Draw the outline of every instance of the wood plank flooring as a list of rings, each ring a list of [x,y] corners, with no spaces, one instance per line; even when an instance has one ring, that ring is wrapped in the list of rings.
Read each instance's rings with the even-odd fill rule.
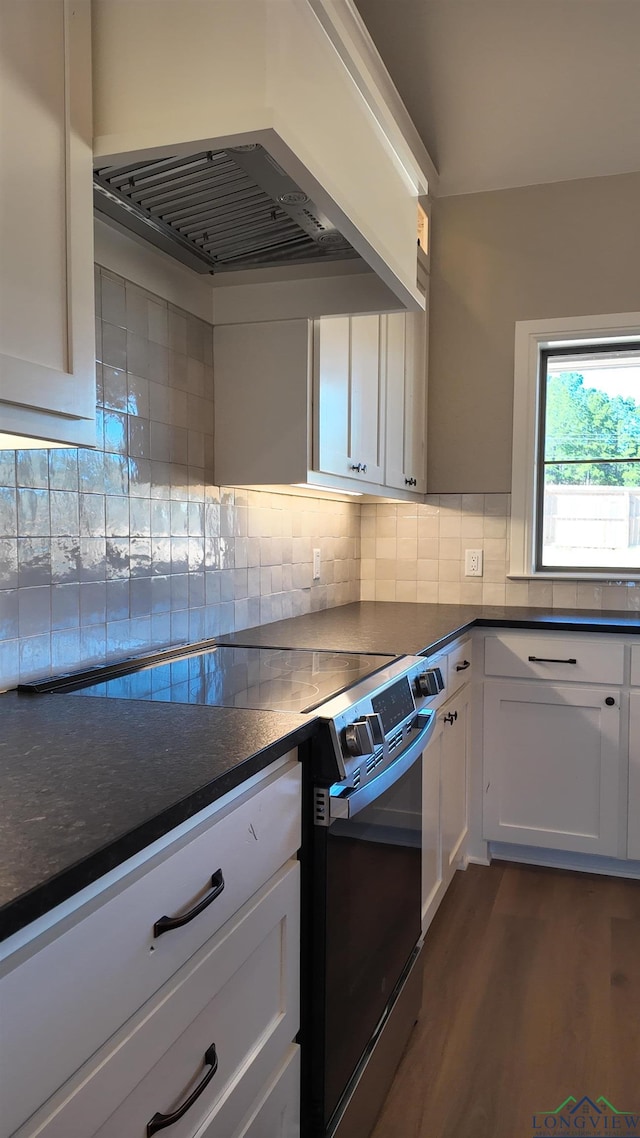
[[[491,867],[472,866],[457,875],[427,935],[424,957],[424,990],[421,1014],[371,1138],[531,1138],[533,1113],[554,1111],[568,1096],[604,1096],[620,1111],[640,1111],[640,882],[495,862]]]

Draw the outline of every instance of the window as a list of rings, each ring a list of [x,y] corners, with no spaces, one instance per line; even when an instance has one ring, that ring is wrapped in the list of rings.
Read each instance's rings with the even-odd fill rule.
[[[565,321],[523,322],[516,325],[511,550],[511,576],[534,576],[614,579],[636,578],[640,573],[640,313]]]

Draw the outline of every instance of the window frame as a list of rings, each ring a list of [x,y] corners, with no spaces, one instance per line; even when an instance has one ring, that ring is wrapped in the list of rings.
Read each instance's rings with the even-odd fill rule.
[[[536,568],[538,532],[542,430],[541,361],[542,352],[566,348],[570,350],[619,346],[640,340],[640,313],[619,313],[592,316],[515,322],[515,331],[513,436],[509,579],[524,579],[625,581],[638,579],[640,571],[634,572],[626,568],[605,570],[572,567],[543,569]]]

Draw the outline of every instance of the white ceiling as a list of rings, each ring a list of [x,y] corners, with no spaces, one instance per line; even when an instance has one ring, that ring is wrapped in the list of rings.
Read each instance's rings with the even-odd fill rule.
[[[640,0],[356,0],[357,6],[425,144],[440,173],[439,196],[640,171]]]

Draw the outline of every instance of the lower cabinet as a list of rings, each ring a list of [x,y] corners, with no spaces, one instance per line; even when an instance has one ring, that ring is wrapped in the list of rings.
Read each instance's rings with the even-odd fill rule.
[[[127,867],[119,883],[90,898],[71,923],[64,917],[26,946],[8,947],[0,973],[0,1041],[3,1109],[0,1113],[0,1138],[144,1138],[170,1127],[173,1138],[294,1138],[299,1134],[299,1055],[295,1040],[299,1027],[300,889],[300,764],[288,756],[251,786],[220,800],[186,833],[180,833],[146,863]],[[65,996],[51,1020],[42,985]],[[115,1030],[100,1009],[112,1003],[119,1011]],[[84,1020],[87,1003],[97,1026],[93,1035]],[[82,1054],[71,1048],[71,1060],[64,1054],[78,1038],[84,1041]],[[29,1042],[42,1038],[46,1046],[36,1054]],[[78,976],[77,999],[73,998],[69,977]],[[159,933],[166,912],[177,918]],[[94,970],[93,981],[82,964],[85,957]],[[255,871],[259,838],[262,871]],[[108,966],[111,955],[118,959],[115,971]],[[100,922],[103,910],[114,919]],[[149,976],[141,981],[145,959]]]
[[[85,1080],[79,1094],[87,1099],[78,1116],[95,1124],[107,1094],[108,1067],[113,1064],[112,1094],[115,1100],[123,1086],[121,1068],[124,1064],[128,1083],[166,1047],[140,1081],[98,1130],[76,1128],[68,1110],[62,1111],[50,1138],[92,1133],[99,1138],[146,1138],[156,1124],[158,1131],[171,1125],[173,1138],[192,1138],[202,1125],[208,1138],[230,1138],[297,1033],[299,1021],[299,923],[295,906],[299,895],[299,863],[293,861],[242,913],[194,962],[192,966],[101,1062],[95,1076],[95,1089]],[[185,1020],[198,1009],[196,1017],[185,1025]]]
[[[468,815],[470,696],[471,687],[467,685],[437,710],[438,725],[423,755],[422,930],[426,930],[441,901],[465,852],[465,842],[468,830]]]
[[[300,1049],[298,1045],[291,1045],[279,1069],[264,1090],[247,1119],[243,1119],[238,1130],[229,1138],[299,1138],[300,1132]],[[213,1138],[213,1132],[206,1128],[196,1138]]]
[[[569,851],[614,856],[618,855],[619,827],[620,719],[620,691],[606,688],[521,681],[486,681],[484,691],[484,792],[483,833],[484,839]]]
[[[446,883],[450,880],[464,851],[464,845],[468,830],[468,812],[470,704],[470,690],[467,686],[453,699],[448,702],[440,713],[443,721],[442,780],[442,843],[443,873]]]
[[[422,930],[426,930],[443,894],[441,806],[441,776],[444,728],[439,715],[439,722],[422,757]]]
[[[627,856],[631,859],[640,860],[640,691],[630,693],[629,751],[628,816],[628,841]],[[632,683],[635,678],[632,671]]]

